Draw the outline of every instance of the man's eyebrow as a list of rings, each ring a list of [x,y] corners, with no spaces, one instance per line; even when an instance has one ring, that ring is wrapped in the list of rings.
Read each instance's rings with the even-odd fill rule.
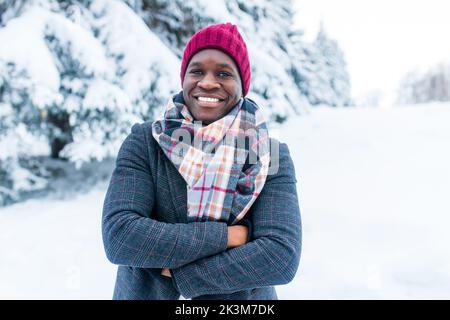
[[[227,63],[220,63],[215,66],[223,68],[228,68],[233,69],[231,65]]]
[[[198,67],[202,66],[202,63],[198,62],[192,62],[191,61],[190,66],[198,66]]]

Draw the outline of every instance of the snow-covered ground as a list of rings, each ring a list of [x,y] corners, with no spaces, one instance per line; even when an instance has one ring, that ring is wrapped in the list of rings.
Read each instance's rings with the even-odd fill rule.
[[[296,166],[303,221],[303,250],[300,268],[295,280],[288,285],[277,287],[280,299],[415,299],[450,298],[450,181],[450,104],[432,104],[428,105],[385,109],[314,109],[309,115],[292,119],[279,130],[280,139],[288,143]],[[100,230],[100,219],[105,190],[100,188],[69,201],[33,200],[0,209],[0,298],[45,299],[111,299],[116,268],[107,261],[102,246]]]

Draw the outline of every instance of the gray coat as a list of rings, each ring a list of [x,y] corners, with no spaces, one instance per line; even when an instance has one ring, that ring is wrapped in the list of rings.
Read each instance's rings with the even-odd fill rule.
[[[187,223],[187,198],[186,183],[151,135],[151,122],[133,125],[131,133],[121,146],[103,206],[102,233],[106,256],[113,263],[119,265],[113,299],[178,299],[181,295],[186,298],[199,299],[236,299],[249,300],[278,299],[274,286],[286,284],[294,278],[299,264],[301,249],[301,223],[294,167],[286,144],[279,144],[280,158],[277,174],[268,176],[265,186],[246,216],[252,227],[251,238],[247,244],[233,249],[227,249],[227,223],[214,221]],[[171,268],[172,278],[160,275],[162,268]]]

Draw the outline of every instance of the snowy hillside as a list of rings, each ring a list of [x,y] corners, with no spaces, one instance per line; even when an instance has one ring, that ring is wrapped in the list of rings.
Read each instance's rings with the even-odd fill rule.
[[[295,162],[303,221],[303,250],[299,272],[292,283],[278,288],[280,299],[450,299],[450,235],[447,229],[450,222],[448,194],[450,187],[450,126],[450,104],[433,104],[389,109],[314,109],[309,115],[291,119],[276,132],[281,140],[287,142]],[[100,230],[101,209],[106,186],[68,201],[34,200],[0,209],[0,298],[45,299],[111,299],[116,267],[108,262],[103,251]]]

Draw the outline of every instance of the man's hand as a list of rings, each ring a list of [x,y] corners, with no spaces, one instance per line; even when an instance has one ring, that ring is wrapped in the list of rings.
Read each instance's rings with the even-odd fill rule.
[[[171,277],[171,274],[169,269],[167,268],[163,268],[161,272],[161,275],[168,277]]]
[[[248,228],[244,225],[235,225],[233,226],[228,226],[228,239],[227,248],[232,248],[240,246],[245,244],[247,240],[248,234]],[[163,268],[160,274],[167,277],[171,277],[170,269],[168,268]]]
[[[228,226],[228,239],[227,248],[232,248],[240,246],[245,244],[247,240],[248,234],[248,229],[246,226],[242,225],[235,225],[231,226]]]

